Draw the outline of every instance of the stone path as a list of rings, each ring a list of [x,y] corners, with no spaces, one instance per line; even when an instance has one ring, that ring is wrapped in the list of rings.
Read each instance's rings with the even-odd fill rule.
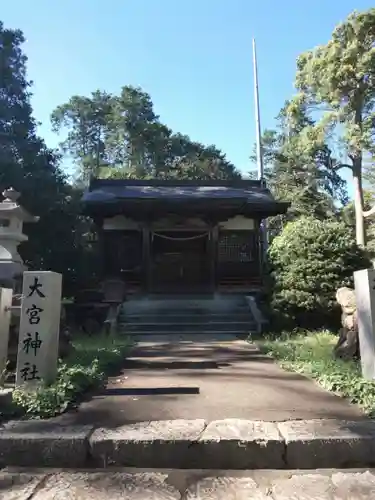
[[[0,427],[0,466],[92,468],[121,467],[231,470],[344,468],[355,467],[375,467],[375,421],[366,419],[358,408],[323,390],[306,378],[282,370],[270,360],[260,355],[255,347],[237,339],[200,338],[195,335],[193,340],[179,336],[141,341],[120,376],[110,380],[103,393],[82,405],[78,410],[50,420],[8,422]],[[51,484],[54,489],[58,483],[56,477]],[[60,498],[59,496],[43,497],[38,498]]]
[[[336,470],[292,471],[212,471],[190,470],[186,471],[170,470],[110,470],[83,471],[6,470],[0,473],[0,500],[149,500],[297,500],[372,500],[375,496],[375,478],[374,471],[366,470],[340,471]]]
[[[102,394],[81,405],[79,411],[70,415],[70,422],[88,424],[96,426],[117,427],[125,424],[151,420],[202,419],[209,421],[231,418],[239,418],[251,420],[281,421],[293,419],[328,419],[355,420],[364,418],[358,408],[318,387],[315,383],[297,374],[285,372],[269,359],[259,354],[255,346],[245,341],[234,338],[201,337],[197,335],[190,337],[174,334],[167,337],[155,338],[151,335],[141,340],[120,375],[110,380]]]

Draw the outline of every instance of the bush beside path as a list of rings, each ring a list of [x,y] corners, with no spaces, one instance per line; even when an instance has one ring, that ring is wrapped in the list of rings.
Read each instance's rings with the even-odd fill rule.
[[[13,393],[13,402],[14,408],[10,411],[25,418],[49,418],[64,412],[78,402],[87,392],[100,388],[105,382],[108,376],[113,374],[123,363],[132,345],[131,340],[123,335],[106,336],[102,335],[95,337],[81,335],[73,339],[73,352],[64,362],[59,361],[57,378],[55,382],[49,386],[41,385],[34,390],[20,388],[16,388]]]

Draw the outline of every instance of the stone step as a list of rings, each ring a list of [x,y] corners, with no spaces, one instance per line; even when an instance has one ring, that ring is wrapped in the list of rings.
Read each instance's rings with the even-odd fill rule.
[[[206,300],[193,300],[189,301],[176,299],[177,300],[133,300],[124,302],[122,306],[123,311],[129,312],[137,312],[141,313],[145,311],[165,311],[169,312],[174,311],[186,311],[199,313],[206,312],[228,312],[240,310],[249,311],[248,303],[244,297],[240,297],[235,300],[218,300],[214,301]]]
[[[364,419],[350,422],[332,419],[322,420],[305,420],[277,422],[230,419],[208,422],[202,419],[139,422],[111,428],[95,428],[89,425],[71,425],[62,417],[54,419],[5,423],[0,430],[0,466],[43,467],[60,468],[117,467],[242,470],[261,469],[314,469],[375,467],[375,421]]]
[[[246,303],[246,298],[243,294],[237,295],[232,295],[218,296],[216,299],[211,296],[204,296],[190,295],[192,296],[175,294],[174,295],[162,296],[161,295],[155,296],[133,297],[126,300],[123,304],[166,304],[164,303],[186,305],[193,304],[201,306],[202,305],[208,306],[214,304],[229,304],[234,305]]]
[[[202,309],[178,309],[160,308],[156,309],[152,308],[144,309],[126,309],[122,308],[120,313],[132,316],[138,316],[142,314],[172,314],[178,316],[186,314],[193,315],[207,315],[214,314],[212,315],[221,314],[251,314],[250,308],[246,307],[238,307],[235,309],[218,309],[214,310]]]
[[[191,331],[247,331],[252,330],[257,326],[252,322],[247,321],[245,322],[203,322],[199,323],[197,322],[181,323],[170,322],[134,323],[120,323],[119,328],[130,333],[141,331],[145,332],[148,331],[162,330],[165,332],[176,331],[180,332]]]
[[[182,323],[209,323],[216,322],[214,323],[233,322],[255,322],[251,314],[231,314],[227,315],[223,314],[195,315],[190,315],[185,313],[180,315],[170,314],[155,314],[133,315],[125,316],[127,315],[119,315],[119,323],[154,323],[173,323],[177,324]]]
[[[248,335],[251,333],[256,333],[256,329],[236,330],[209,330],[205,329],[185,330],[182,331],[179,327],[174,330],[157,329],[153,330],[135,330],[130,332],[126,329],[119,328],[119,334],[127,334],[139,336],[167,336],[176,336],[180,334],[193,336],[198,335],[202,336],[217,335],[218,339],[222,335],[239,336],[243,337],[244,335]]]
[[[171,314],[180,315],[189,314],[193,315],[212,314],[251,314],[249,307],[245,306],[244,307],[228,308],[229,309],[224,308],[210,309],[191,307],[176,308],[172,307],[150,307],[146,308],[128,307],[123,307],[121,310],[121,314],[131,315],[152,314]]]

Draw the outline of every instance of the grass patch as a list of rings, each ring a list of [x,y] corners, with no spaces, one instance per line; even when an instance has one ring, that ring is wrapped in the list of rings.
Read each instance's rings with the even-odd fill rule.
[[[123,336],[108,336],[101,335],[96,337],[76,336],[72,342],[74,349],[73,353],[63,362],[59,360],[57,380],[50,386],[40,385],[31,391],[21,388],[16,388],[13,393],[13,402],[19,413],[28,418],[45,418],[52,417],[63,412],[73,405],[88,391],[101,387],[109,375],[121,366],[131,346],[131,340]]]
[[[325,389],[347,399],[352,403],[359,405],[370,416],[375,416],[375,382],[362,379],[360,364],[354,361],[344,361],[333,359],[333,347],[337,341],[337,336],[325,331],[323,332],[309,332],[295,335],[285,334],[277,339],[268,339],[258,342],[260,349],[278,361],[282,368],[305,375],[315,380]]]

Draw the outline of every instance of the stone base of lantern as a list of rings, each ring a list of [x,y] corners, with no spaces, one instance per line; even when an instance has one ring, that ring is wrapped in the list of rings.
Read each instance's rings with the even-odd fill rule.
[[[22,282],[22,273],[28,269],[24,266],[22,262],[6,261],[0,261],[0,287],[11,288],[17,293],[19,286]]]

